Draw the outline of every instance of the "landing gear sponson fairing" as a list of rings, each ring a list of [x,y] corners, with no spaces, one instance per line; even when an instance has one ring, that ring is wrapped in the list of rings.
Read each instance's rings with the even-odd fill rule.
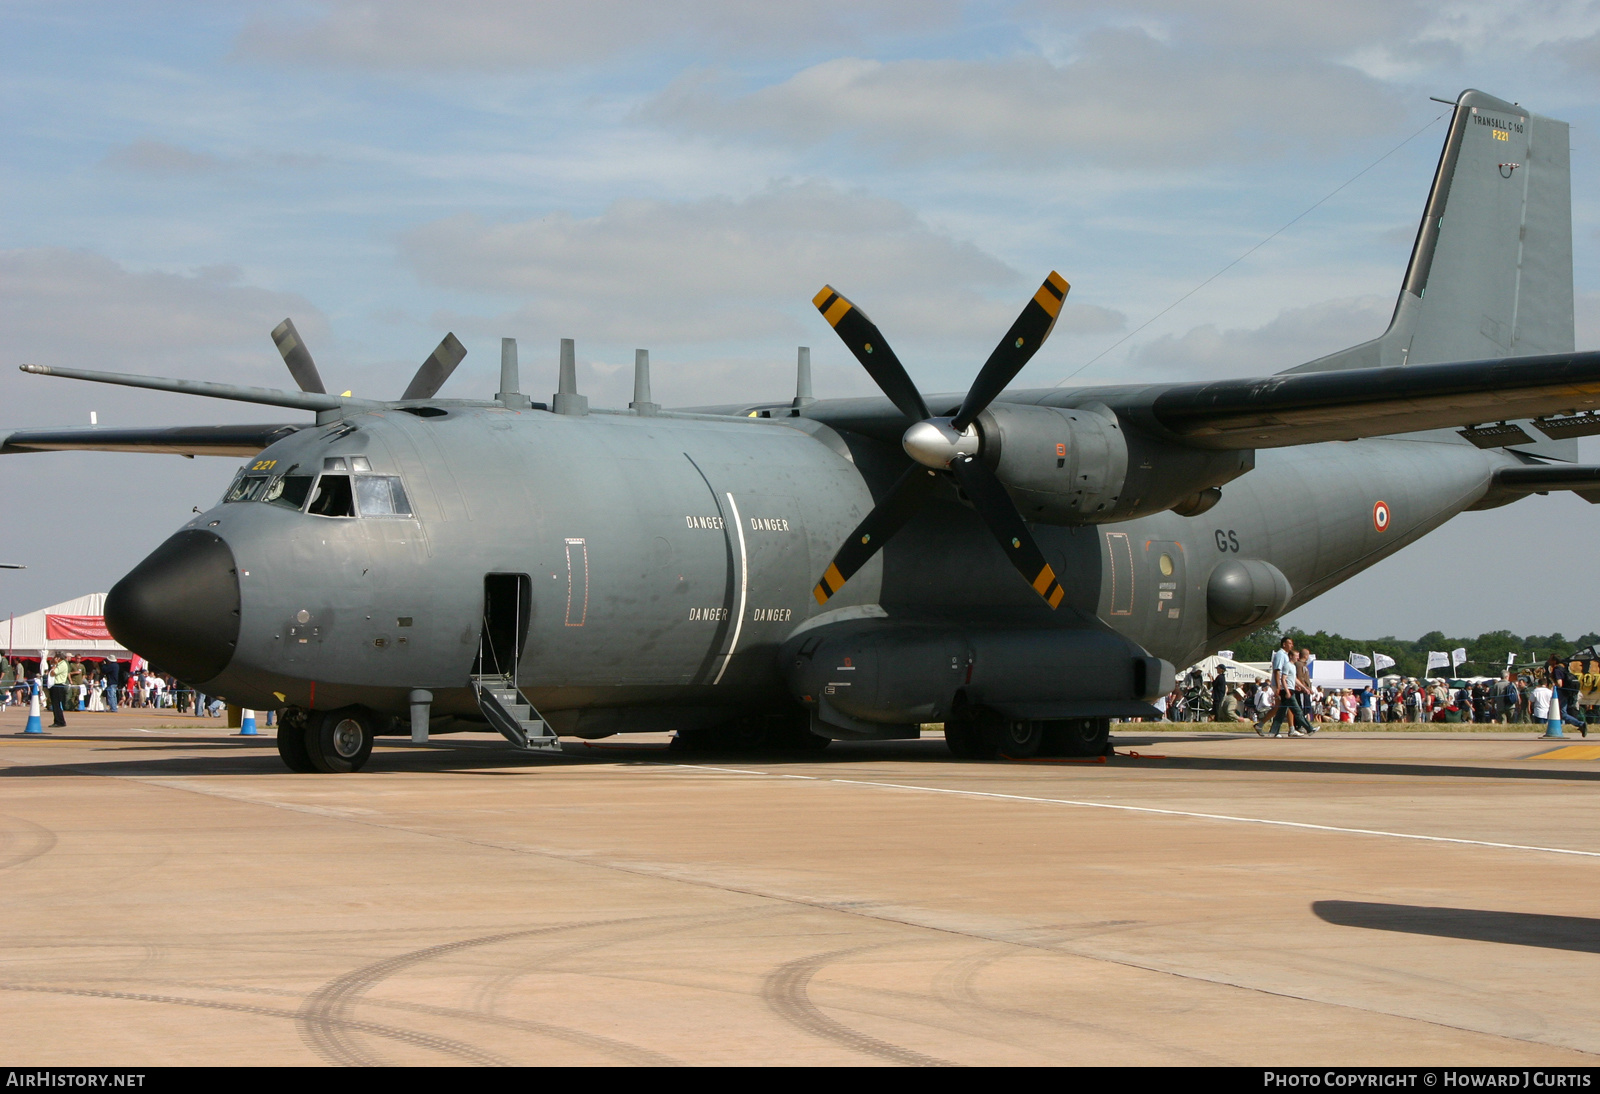
[[[1227,644],[1412,542],[1458,513],[1560,488],[1600,501],[1600,468],[1574,466],[1575,437],[1599,432],[1600,353],[1574,353],[1567,126],[1473,90],[1460,95],[1391,325],[1380,338],[1274,376],[1246,380],[1004,392],[1049,332],[1069,287],[1048,277],[965,394],[922,395],[866,313],[830,286],[817,295],[818,308],[889,398],[814,400],[804,353],[792,401],[670,412],[652,403],[644,354],[628,411],[591,410],[576,390],[571,341],[563,341],[559,390],[547,408],[519,393],[515,343],[504,342],[501,390],[491,402],[436,398],[464,351],[450,335],[393,403],[329,395],[291,323],[274,331],[299,393],[26,366],[23,370],[313,410],[315,424],[12,432],[0,452],[91,449],[247,456],[223,502],[188,523],[110,591],[106,622],[120,641],[186,681],[244,707],[285,709],[279,751],[296,770],[350,771],[365,762],[375,734],[491,724],[525,749],[557,748],[557,737],[677,729],[677,742],[816,747],[830,740],[914,737],[921,722],[943,721],[953,750],[967,756],[1104,750],[1109,717],[1147,715],[1179,665]]]

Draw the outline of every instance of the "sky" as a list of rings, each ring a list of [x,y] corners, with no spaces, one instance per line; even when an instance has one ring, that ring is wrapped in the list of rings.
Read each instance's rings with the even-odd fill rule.
[[[1055,333],[1015,385],[1208,379],[1270,373],[1382,333],[1394,301],[1449,115],[1444,100],[1471,86],[1572,123],[1578,348],[1600,345],[1600,3],[1484,3],[1015,0],[816,0],[804,5],[632,0],[122,3],[8,0],[0,19],[0,430],[63,425],[292,421],[299,413],[19,374],[21,362],[292,387],[268,331],[292,315],[332,389],[393,398],[448,329],[470,352],[442,395],[488,398],[498,386],[498,338],[518,338],[526,392],[553,391],[559,338],[577,339],[580,388],[598,406],[627,404],[634,348],[650,349],[656,400],[670,406],[791,395],[796,345],[811,346],[819,397],[876,393],[809,303],[827,282],[870,311],[925,392],[962,390],[1044,274],[1056,268],[1074,285]],[[1285,624],[1361,635],[1600,630],[1600,576],[1591,564],[1600,510],[1564,494],[1463,517],[1286,618]],[[191,514],[217,501],[236,460],[74,453],[7,457],[0,467],[0,562],[0,613],[21,612],[111,585]]]

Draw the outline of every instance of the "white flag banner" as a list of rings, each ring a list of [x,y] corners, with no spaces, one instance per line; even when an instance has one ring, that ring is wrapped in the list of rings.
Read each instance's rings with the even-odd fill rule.
[[[1365,669],[1372,663],[1370,658],[1360,653],[1351,652],[1347,654],[1347,659],[1352,666],[1358,669]]]
[[[1451,666],[1453,670],[1461,664],[1467,662],[1467,652],[1465,648],[1457,648],[1451,652]]]
[[[1230,660],[1234,660],[1234,651],[1230,650],[1220,650],[1215,654],[1220,658]]]
[[[1375,671],[1381,672],[1386,669],[1394,667],[1396,663],[1395,659],[1381,653],[1374,652],[1375,664]]]
[[[1435,668],[1440,668],[1447,667],[1449,663],[1448,655],[1442,651],[1429,651],[1427,657],[1427,664],[1426,671],[1429,672]]]
[[[1508,652],[1506,663],[1507,667],[1514,666],[1516,654],[1513,652]]]

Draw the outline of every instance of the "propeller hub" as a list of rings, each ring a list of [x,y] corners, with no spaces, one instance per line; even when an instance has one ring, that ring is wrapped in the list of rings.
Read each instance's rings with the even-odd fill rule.
[[[941,470],[948,468],[959,455],[975,456],[979,453],[981,442],[975,425],[970,425],[963,431],[956,431],[949,416],[919,421],[907,429],[902,438],[903,449],[917,462],[930,468]]]

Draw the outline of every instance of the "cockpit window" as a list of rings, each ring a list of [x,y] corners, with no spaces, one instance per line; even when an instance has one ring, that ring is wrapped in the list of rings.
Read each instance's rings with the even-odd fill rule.
[[[406,494],[398,476],[374,475],[357,475],[355,479],[356,495],[360,514],[364,517],[386,517],[391,516],[410,517],[412,513]]]
[[[352,517],[356,515],[350,477],[346,474],[330,474],[324,473],[318,481],[315,493],[308,510],[311,514],[329,517]]]
[[[301,465],[292,463],[282,475],[255,473],[252,467],[241,469],[224,495],[223,502],[263,502],[326,517],[388,517],[411,518],[413,514],[407,493],[399,476],[374,474],[368,457],[358,456],[323,457],[321,476],[294,473]]]
[[[265,475],[240,475],[224,497],[224,503],[261,500],[271,476]]]
[[[308,475],[285,475],[273,481],[267,489],[263,500],[273,504],[296,510],[302,509],[314,478]]]

